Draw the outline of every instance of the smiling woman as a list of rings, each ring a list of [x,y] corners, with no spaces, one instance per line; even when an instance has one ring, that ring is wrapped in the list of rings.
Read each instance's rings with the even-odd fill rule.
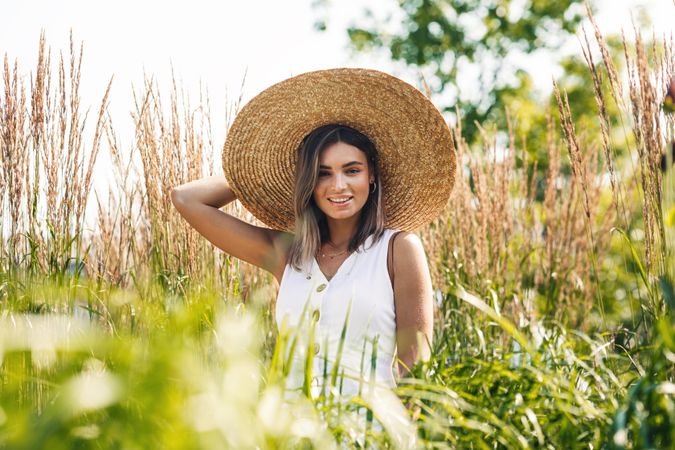
[[[356,147],[339,141],[322,152],[319,169],[319,181],[315,188],[315,201],[320,202],[324,198],[322,190],[333,187],[335,192],[328,192],[326,198],[334,204],[345,205],[355,197],[347,192],[343,194],[342,189],[352,187],[356,190],[368,190],[368,184],[375,184],[373,179],[368,180],[368,164],[362,152]],[[355,208],[359,211],[367,198],[367,193],[362,193],[363,201]],[[335,169],[331,166],[331,162],[335,164]],[[344,160],[348,161],[343,164],[339,164]]]
[[[327,124],[314,130],[304,138],[299,148],[295,190],[296,238],[290,248],[277,299],[276,318],[279,325],[286,319],[295,329],[306,322],[302,312],[311,312],[313,321],[318,325],[316,343],[312,345],[317,356],[311,373],[333,373],[337,364],[344,375],[337,383],[344,395],[355,395],[360,392],[362,380],[375,379],[377,383],[389,387],[396,386],[393,365],[397,351],[397,330],[401,372],[406,372],[420,352],[425,359],[429,356],[429,346],[417,350],[414,333],[421,332],[430,345],[433,314],[430,281],[424,251],[414,235],[406,233],[395,243],[399,230],[386,228],[377,153],[375,146],[367,136],[351,127],[338,124]],[[294,359],[288,388],[308,390],[303,365],[309,348],[301,345]],[[313,393],[319,396],[323,385],[319,379],[312,379]],[[376,363],[364,369],[363,357]],[[304,260],[304,253],[315,255],[309,264]],[[413,269],[400,266],[411,263],[415,265]],[[398,268],[398,282],[393,283]],[[414,275],[407,278],[406,269]],[[412,337],[403,330],[414,332]]]
[[[333,219],[348,219],[357,220],[361,216],[361,211],[369,197],[369,185],[376,187],[374,177],[369,176],[370,171],[364,153],[356,147],[342,142],[337,142],[321,152],[318,180],[314,189],[314,200],[325,215]],[[331,236],[337,236],[335,231]]]
[[[350,127],[336,124],[330,124],[316,128],[304,138],[298,151],[298,162],[296,166],[294,198],[296,225],[296,234],[307,238],[296,239],[289,252],[289,263],[295,270],[301,270],[307,259],[318,252],[325,252],[345,254],[355,251],[372,234],[376,241],[382,236],[385,224],[381,193],[377,188],[379,176],[376,147],[365,135]],[[338,270],[339,262],[331,260],[326,272],[331,274]]]
[[[363,69],[336,69],[302,74],[266,89],[243,108],[230,128],[222,155],[226,179],[199,180],[177,187],[171,195],[178,210],[199,232],[225,252],[272,272],[280,283],[276,306],[276,320],[281,332],[287,324],[299,332],[308,327],[314,340],[301,341],[292,354],[286,388],[318,397],[336,387],[345,397],[362,393],[364,386],[390,388],[397,386],[396,378],[407,374],[416,361],[430,357],[433,316],[432,287],[425,253],[419,238],[411,232],[434,218],[447,202],[454,179],[455,157],[449,130],[438,110],[416,88],[384,73]],[[270,228],[252,226],[217,209],[236,198]]]

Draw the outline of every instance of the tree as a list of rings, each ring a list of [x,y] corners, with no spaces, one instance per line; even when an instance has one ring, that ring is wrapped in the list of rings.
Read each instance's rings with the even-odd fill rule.
[[[526,0],[519,2],[508,0],[399,0],[399,6],[403,14],[402,29],[392,34],[385,31],[385,21],[377,20],[369,10],[365,11],[365,18],[371,18],[369,26],[353,26],[348,29],[350,40],[357,51],[388,49],[392,59],[432,71],[432,79],[427,80],[432,91],[450,97],[447,104],[438,106],[451,114],[458,108],[462,117],[467,139],[471,142],[476,138],[477,130],[473,122],[502,116],[505,97],[530,87],[521,84],[529,79],[527,67],[522,67],[523,62],[514,61],[513,55],[527,55],[539,50],[554,50],[575,31],[582,18],[582,0]],[[477,86],[469,91],[458,85],[457,78],[460,71],[478,71]]]

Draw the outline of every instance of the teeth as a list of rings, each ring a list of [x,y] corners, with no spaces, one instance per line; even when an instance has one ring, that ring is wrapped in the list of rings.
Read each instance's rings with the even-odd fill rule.
[[[329,201],[336,203],[344,203],[351,199],[351,197],[347,197],[349,198],[335,199],[329,199]]]

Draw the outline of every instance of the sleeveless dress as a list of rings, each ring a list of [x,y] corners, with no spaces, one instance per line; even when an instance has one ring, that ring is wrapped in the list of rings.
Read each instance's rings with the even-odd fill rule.
[[[327,281],[315,258],[305,271],[297,271],[287,264],[280,285],[276,303],[275,319],[281,336],[284,329],[290,331],[285,357],[291,364],[286,386],[287,392],[301,394],[304,381],[311,367],[311,396],[315,398],[323,391],[328,396],[329,389],[343,397],[358,395],[365,389],[377,387],[393,388],[397,385],[392,371],[396,353],[396,331],[394,297],[387,266],[388,245],[392,235],[399,230],[385,229],[381,239],[371,247],[372,235],[368,237],[362,246],[345,260],[331,279]],[[310,340],[314,342],[313,355],[309,356]],[[289,345],[295,337],[295,346]],[[293,356],[288,358],[293,346]]]

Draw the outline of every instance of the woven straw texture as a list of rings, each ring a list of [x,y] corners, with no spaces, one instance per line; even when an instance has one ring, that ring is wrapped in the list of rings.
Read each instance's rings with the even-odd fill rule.
[[[331,123],[343,124],[357,129],[372,140],[378,151],[387,227],[412,231],[432,221],[446,205],[453,185],[456,165],[454,149],[450,132],[441,114],[419,90],[399,79],[375,70],[341,68],[305,73],[283,81],[264,90],[244,106],[229,129],[223,152],[223,165],[225,177],[242,204],[259,220],[274,229],[293,231],[295,222],[293,207],[294,176],[298,149],[304,137],[317,127]]]

